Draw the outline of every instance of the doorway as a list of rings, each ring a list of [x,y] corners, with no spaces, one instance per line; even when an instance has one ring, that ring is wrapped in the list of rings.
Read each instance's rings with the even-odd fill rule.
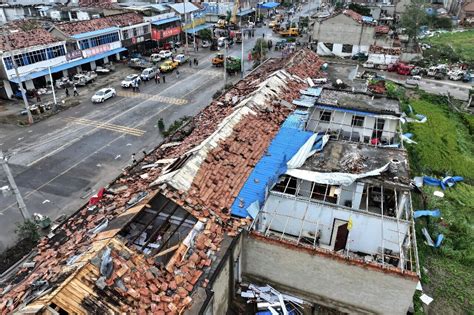
[[[346,248],[346,245],[349,232],[348,227],[348,221],[340,220],[338,219],[334,219],[333,228],[331,238],[331,244],[334,244],[333,249],[333,251],[338,251]]]
[[[374,125],[374,131],[373,129],[372,139],[381,139],[384,128],[385,120],[376,118]]]

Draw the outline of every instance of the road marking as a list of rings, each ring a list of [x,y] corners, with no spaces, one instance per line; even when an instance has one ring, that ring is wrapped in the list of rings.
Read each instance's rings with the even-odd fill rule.
[[[130,98],[140,98],[149,100],[153,100],[159,102],[171,104],[176,105],[184,105],[188,103],[188,100],[184,99],[177,98],[164,96],[160,95],[155,95],[144,93],[139,92],[123,91],[119,91],[117,94],[118,96]]]
[[[145,131],[139,129],[122,126],[105,122],[97,121],[81,118],[67,117],[63,119],[67,120],[66,121],[78,124],[83,125],[91,126],[96,128],[108,130],[118,132],[135,136],[139,137],[144,135]]]
[[[223,69],[224,68],[215,68],[215,70],[199,70],[188,68],[183,68],[182,71],[184,73],[197,73],[215,77],[222,77],[223,75],[223,71],[219,71]]]

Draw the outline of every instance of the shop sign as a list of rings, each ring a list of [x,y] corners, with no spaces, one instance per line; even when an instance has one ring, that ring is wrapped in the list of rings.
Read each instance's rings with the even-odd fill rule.
[[[82,54],[80,50],[73,50],[75,51],[68,52],[66,55],[66,60],[68,61],[80,58],[82,58]]]
[[[178,35],[181,33],[181,27],[177,26],[179,27],[176,27],[164,30],[160,30],[155,28],[152,29],[152,39],[158,41],[162,39],[168,38],[173,36]]]
[[[100,54],[105,53],[114,49],[119,48],[121,47],[120,42],[116,42],[114,43],[110,43],[102,45],[88,49],[83,50],[82,53],[84,58],[86,58]]]

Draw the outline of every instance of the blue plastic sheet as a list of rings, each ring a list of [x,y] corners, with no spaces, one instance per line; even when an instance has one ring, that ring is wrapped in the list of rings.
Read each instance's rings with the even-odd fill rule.
[[[439,234],[437,237],[435,245],[436,248],[439,248],[440,247],[443,240],[444,240],[444,236],[443,234]]]
[[[464,180],[464,178],[460,176],[450,176],[446,177],[441,180],[432,177],[426,176],[423,177],[423,182],[425,185],[434,186],[440,186],[444,191],[447,187],[451,187],[455,185],[455,183],[459,182]]]
[[[418,210],[414,211],[414,218],[418,218],[422,216],[426,216],[439,217],[441,216],[441,213],[439,209],[435,209],[433,210]]]

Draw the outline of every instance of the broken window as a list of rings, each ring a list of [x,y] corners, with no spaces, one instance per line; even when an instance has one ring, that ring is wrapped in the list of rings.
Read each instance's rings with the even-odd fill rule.
[[[324,44],[331,52],[333,49],[333,43],[324,43]]]
[[[364,125],[365,117],[363,116],[353,116],[352,119],[352,124],[351,122],[352,127],[363,127]]]
[[[331,112],[328,112],[324,111],[320,113],[320,121],[329,122],[331,121]]]
[[[342,52],[345,53],[352,53],[353,47],[353,45],[349,44],[343,44],[342,48]]]
[[[281,192],[284,193],[294,195],[296,194],[297,186],[297,179],[290,176],[283,176],[278,183],[274,186],[273,191]]]

